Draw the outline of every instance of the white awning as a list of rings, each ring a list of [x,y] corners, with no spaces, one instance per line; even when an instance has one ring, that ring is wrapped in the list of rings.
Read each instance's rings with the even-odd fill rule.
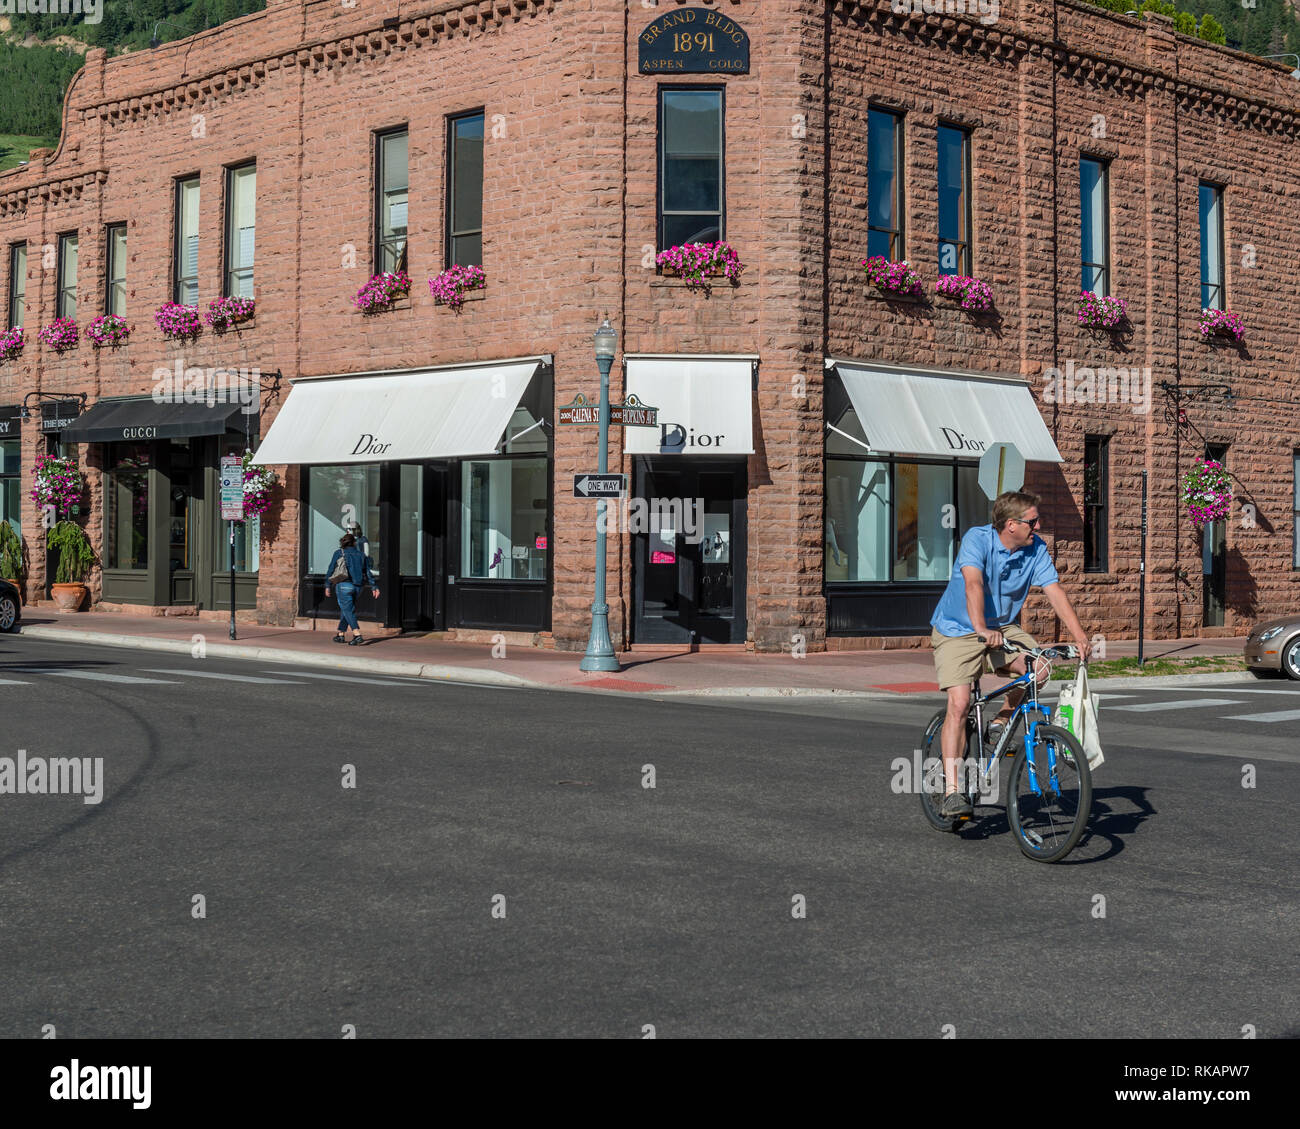
[[[626,356],[626,393],[635,395],[642,403],[658,408],[659,427],[624,427],[624,452],[643,455],[752,455],[753,366],[758,358],[750,356],[630,356]]]
[[[535,357],[519,361],[387,373],[298,379],[254,457],[262,465],[303,464],[337,464],[458,457],[494,453],[506,427],[540,362]]]
[[[1063,462],[1025,381],[1014,378],[986,377],[972,374],[897,369],[875,364],[829,359],[826,365],[838,371],[872,451],[923,456],[979,458],[993,443],[1012,442],[1027,461]]]

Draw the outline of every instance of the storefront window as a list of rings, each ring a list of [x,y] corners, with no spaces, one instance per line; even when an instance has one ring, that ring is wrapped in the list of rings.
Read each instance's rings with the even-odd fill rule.
[[[867,439],[855,412],[849,408],[834,425],[839,431],[827,433],[824,575],[827,583],[900,582],[947,582],[961,537],[969,528],[989,522],[990,504],[978,484],[978,465],[972,462],[923,462],[884,455],[873,456],[860,445]]]
[[[20,486],[21,452],[20,441],[15,439],[0,442],[0,520],[8,521],[16,534],[20,534],[20,515],[21,493]]]
[[[376,464],[307,467],[309,509],[308,520],[307,570],[309,574],[323,575],[344,531],[344,524],[355,519],[360,525],[367,543],[364,547],[375,569],[379,568],[381,558],[379,500],[380,466]]]
[[[105,542],[104,564],[106,568],[122,570],[143,570],[148,568],[149,544],[149,492],[150,444],[119,443],[108,445],[105,475]]]
[[[401,575],[410,577],[423,576],[423,548],[421,532],[421,517],[423,509],[423,468],[418,465],[407,464],[400,467],[400,494],[398,538],[399,570]]]
[[[546,539],[548,498],[547,459],[466,460],[462,465],[462,576],[467,579],[546,580]]]

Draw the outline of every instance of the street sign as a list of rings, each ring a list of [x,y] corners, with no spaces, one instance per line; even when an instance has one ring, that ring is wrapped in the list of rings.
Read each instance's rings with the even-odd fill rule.
[[[1025,474],[1025,460],[1013,443],[997,443],[990,447],[981,458],[979,464],[978,484],[989,499],[994,501],[1001,494],[1008,491],[1019,491],[1023,486]]]
[[[642,404],[635,395],[629,395],[624,403],[612,403],[609,407],[611,426],[629,426],[656,427],[658,408]],[[599,425],[599,403],[589,401],[579,392],[570,404],[557,408],[557,424],[562,425]]]
[[[221,488],[221,520],[244,520],[244,499],[242,459],[238,456],[222,456],[220,468]]]
[[[573,494],[574,498],[599,498],[620,497],[626,489],[626,476],[619,474],[575,474]]]

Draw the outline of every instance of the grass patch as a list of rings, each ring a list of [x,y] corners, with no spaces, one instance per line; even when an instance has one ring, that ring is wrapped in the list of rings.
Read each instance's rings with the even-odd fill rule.
[[[1147,660],[1140,669],[1136,656],[1088,663],[1088,673],[1091,678],[1099,678],[1119,676],[1149,676],[1194,673],[1214,673],[1243,671],[1247,669],[1242,655],[1223,655],[1219,656],[1195,656],[1181,657],[1173,656]],[[1067,667],[1056,667],[1052,673],[1052,680],[1072,680],[1075,676],[1075,667],[1071,665]]]
[[[21,162],[28,159],[29,150],[37,148],[57,148],[58,142],[57,136],[52,138],[37,136],[0,134],[0,172],[15,167]]]

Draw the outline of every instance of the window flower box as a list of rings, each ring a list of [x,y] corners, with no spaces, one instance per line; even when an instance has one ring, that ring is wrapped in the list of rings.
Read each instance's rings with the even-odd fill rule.
[[[962,309],[970,313],[987,313],[993,310],[994,303],[991,289],[988,284],[977,278],[959,275],[947,275],[939,278],[936,284],[936,294],[957,301]]]
[[[38,337],[45,345],[54,351],[60,353],[72,348],[76,345],[79,335],[74,318],[56,318],[56,319],[39,330]]]
[[[1108,296],[1099,296],[1089,291],[1080,293],[1077,317],[1078,324],[1083,327],[1113,331],[1123,330],[1130,325],[1127,300]]]
[[[411,283],[409,275],[404,271],[386,272],[372,276],[368,281],[356,294],[354,304],[364,315],[371,315],[391,309],[399,298],[409,295]]]
[[[1233,498],[1230,478],[1222,463],[1202,458],[1197,460],[1181,480],[1180,499],[1186,509],[1188,518],[1197,530],[1208,523],[1229,517]]]
[[[906,260],[892,262],[883,256],[875,256],[861,260],[861,265],[868,281],[872,284],[887,298],[920,301],[924,300],[924,287],[920,276]]]
[[[0,333],[0,362],[4,362],[21,356],[25,343],[23,327],[19,326]]]
[[[184,340],[196,338],[202,331],[198,307],[167,302],[155,312],[155,322],[165,338],[176,340]]]
[[[708,293],[711,289],[708,279],[721,278],[735,285],[745,266],[740,260],[736,251],[726,242],[710,243],[691,243],[675,246],[659,252],[656,256],[656,265],[666,272],[682,279],[690,290],[701,289]]]
[[[93,343],[96,348],[106,346],[116,347],[127,340],[132,330],[123,316],[112,314],[105,314],[94,319],[83,331],[85,337]]]
[[[222,333],[232,327],[251,320],[255,312],[255,300],[251,298],[233,297],[224,297],[210,301],[204,320],[217,333]]]
[[[1244,342],[1245,334],[1244,322],[1241,316],[1230,311],[1206,308],[1202,310],[1199,331],[1204,340],[1225,340],[1237,344]]]
[[[466,292],[485,289],[486,277],[483,267],[475,265],[454,265],[429,280],[430,293],[438,303],[446,305],[458,314],[464,302]]]

